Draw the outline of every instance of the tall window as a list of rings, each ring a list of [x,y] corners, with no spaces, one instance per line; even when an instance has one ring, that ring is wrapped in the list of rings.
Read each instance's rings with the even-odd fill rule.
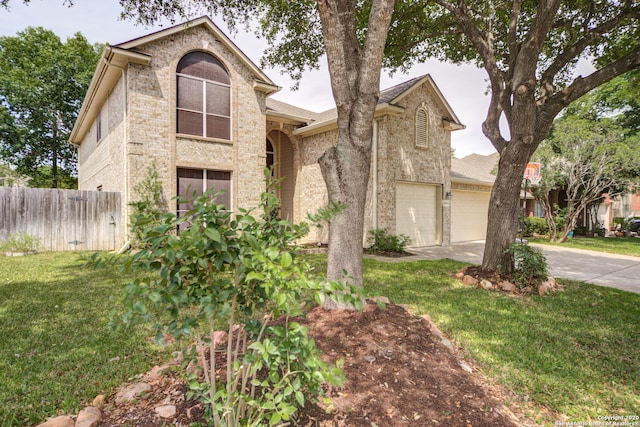
[[[428,147],[428,124],[428,115],[426,110],[423,106],[417,110],[415,122],[416,128],[415,141],[415,145],[421,147]]]
[[[202,52],[193,52],[184,56],[177,65],[177,133],[230,140],[230,97],[231,91],[229,75],[221,62],[209,54]]]
[[[266,140],[266,167],[271,169],[271,173],[272,177],[275,176],[274,166],[275,162],[275,152],[272,143],[268,140]]]

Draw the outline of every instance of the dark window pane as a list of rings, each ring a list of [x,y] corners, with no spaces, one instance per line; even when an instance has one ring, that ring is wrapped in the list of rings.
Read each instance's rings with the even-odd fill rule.
[[[228,140],[230,139],[230,118],[207,115],[207,131],[206,135],[207,137],[223,139]]]
[[[207,190],[213,189],[216,192],[225,191],[216,198],[216,203],[224,205],[227,209],[231,207],[231,172],[213,171],[207,171]]]
[[[230,88],[225,86],[216,85],[211,83],[206,83],[207,96],[206,109],[208,114],[214,114],[224,116],[230,116]]]
[[[203,85],[202,81],[178,76],[177,85],[177,106],[178,108],[202,112],[203,110]]]
[[[191,169],[177,169],[178,189],[178,196],[187,199],[188,203],[180,203],[178,207],[178,211],[186,211],[192,208],[193,206],[192,200],[203,193],[203,182],[204,174],[203,170]]]
[[[177,132],[179,133],[193,135],[203,136],[203,113],[195,113],[181,110],[177,110]]]
[[[184,56],[180,61],[177,67],[177,72],[183,74],[189,75],[227,84],[230,84],[230,80],[227,72],[223,64],[218,60],[209,54],[202,52],[193,52]]]

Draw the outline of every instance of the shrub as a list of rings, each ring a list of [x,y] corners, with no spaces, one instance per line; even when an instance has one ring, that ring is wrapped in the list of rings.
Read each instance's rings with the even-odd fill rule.
[[[389,252],[402,253],[411,241],[410,237],[404,234],[396,235],[391,234],[386,227],[382,229],[373,229],[369,230],[369,234],[368,241],[370,245],[367,250],[369,253],[382,253]]]
[[[24,233],[18,233],[11,236],[7,241],[0,244],[0,250],[8,252],[27,253],[33,253],[38,251],[40,247],[41,239],[38,237],[34,236]]]
[[[535,217],[525,217],[524,237],[531,237],[535,235],[549,235],[549,228],[546,222],[545,218]]]
[[[132,247],[137,248],[141,247],[142,233],[142,229],[136,225],[136,221],[142,216],[148,221],[153,224],[159,225],[161,216],[168,211],[168,205],[164,197],[162,184],[157,171],[155,161],[147,170],[145,178],[134,186],[134,193],[136,194],[137,200],[129,204],[133,207],[130,217],[130,241]]]
[[[153,214],[140,212],[133,224],[141,230],[142,250],[128,257],[126,265],[153,273],[147,281],[137,280],[126,287],[124,296],[129,308],[123,317],[125,324],[137,319],[156,319],[157,340],[164,335],[193,337],[196,344],[184,351],[185,360],[199,360],[202,372],[188,374],[189,398],[198,397],[204,404],[208,421],[214,426],[278,425],[289,420],[308,399],[315,400],[323,394],[323,382],[338,386],[345,380],[339,366],[330,366],[323,361],[313,341],[307,337],[307,329],[290,317],[303,315],[303,303],[322,302],[327,294],[341,302],[362,307],[361,298],[345,291],[343,284],[309,277],[310,266],[296,257],[294,242],[308,231],[308,224],[295,225],[277,218],[274,214],[281,204],[272,191],[276,184],[270,180],[261,200],[262,218],[255,218],[250,211],[240,210],[233,215],[222,206],[215,204],[215,195],[206,193],[195,200],[192,209],[181,217],[171,213],[162,215],[157,223]],[[227,341],[220,346],[215,341],[215,330],[221,326],[227,331]],[[173,231],[183,224],[190,224],[178,234]],[[226,361],[223,366],[216,366],[221,357]],[[224,373],[221,379],[215,372],[221,369]]]
[[[537,285],[547,279],[548,275],[548,268],[546,259],[541,250],[526,244],[516,243],[510,246],[505,252],[512,257],[514,268],[511,274],[511,280],[520,288]]]

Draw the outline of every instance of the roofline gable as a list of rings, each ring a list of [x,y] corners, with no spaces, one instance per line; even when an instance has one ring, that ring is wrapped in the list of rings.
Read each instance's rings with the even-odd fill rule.
[[[143,36],[121,43],[115,46],[120,48],[130,50],[143,45],[184,31],[193,28],[203,25],[227,48],[253,73],[255,77],[262,81],[257,89],[265,91],[270,94],[282,89],[278,86],[225,34],[207,15],[201,17]]]
[[[430,74],[425,74],[424,76],[414,83],[411,87],[404,91],[389,102],[389,104],[395,104],[399,102],[423,84],[427,83],[429,88],[433,91],[436,100],[447,113],[450,117],[451,120],[445,120],[454,125],[451,130],[458,130],[467,128],[461,122],[445,98],[433,79]]]

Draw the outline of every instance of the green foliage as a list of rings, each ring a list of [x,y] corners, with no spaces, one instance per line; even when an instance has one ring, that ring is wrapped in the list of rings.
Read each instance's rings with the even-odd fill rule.
[[[27,253],[34,253],[38,251],[40,246],[41,240],[39,237],[34,236],[24,233],[18,233],[13,235],[6,241],[0,243],[0,250],[8,252]]]
[[[548,269],[546,259],[541,250],[526,244],[513,244],[504,252],[512,258],[514,264],[514,268],[511,274],[511,279],[518,287],[522,288],[539,284],[548,278]]]
[[[366,252],[373,253],[381,253],[388,252],[403,253],[406,247],[411,241],[410,237],[404,234],[396,235],[391,234],[388,229],[385,228],[381,229],[370,229],[368,238],[369,246]]]
[[[544,218],[536,217],[525,217],[524,222],[524,237],[531,237],[535,235],[541,236],[542,235],[547,235],[549,231],[549,228]]]
[[[128,258],[125,266],[152,273],[151,280],[136,280],[124,288],[129,309],[122,316],[126,324],[139,319],[155,319],[158,339],[164,335],[195,337],[197,345],[184,352],[188,359],[199,358],[202,368],[201,375],[191,374],[187,377],[190,387],[189,397],[197,397],[204,402],[211,422],[217,426],[276,425],[289,420],[308,399],[314,400],[323,394],[322,383],[338,385],[344,380],[338,367],[331,367],[322,361],[313,341],[308,339],[306,328],[291,320],[291,316],[303,316],[302,303],[322,303],[327,294],[340,302],[362,307],[361,297],[345,291],[342,283],[310,278],[308,265],[295,254],[295,241],[309,231],[307,223],[295,225],[276,217],[280,204],[274,193],[277,183],[269,180],[267,191],[261,195],[261,218],[254,217],[250,211],[241,209],[234,215],[223,206],[215,204],[215,195],[206,193],[193,201],[193,208],[181,218],[171,212],[158,217],[142,211],[134,220],[134,226],[140,230],[141,250]],[[216,357],[205,358],[205,348],[212,354],[226,354],[225,378],[217,378]],[[230,340],[221,344],[215,342],[216,331],[223,324]],[[187,227],[176,235],[174,231],[182,224]]]
[[[13,37],[0,37],[0,158],[16,167],[18,172],[32,177],[41,187],[59,187],[64,181],[67,188],[66,177],[74,177],[77,163],[75,149],[67,141],[99,58],[100,46],[90,44],[79,32],[64,42],[50,30],[30,27]]]
[[[130,218],[130,239],[132,247],[139,248],[141,244],[142,235],[144,230],[140,227],[135,226],[137,219],[142,216],[150,223],[145,222],[145,227],[151,224],[156,225],[160,225],[162,215],[169,211],[168,205],[164,196],[163,187],[154,161],[148,168],[145,178],[134,186],[134,192],[137,200],[131,203],[133,209]]]
[[[75,252],[46,252],[27,257],[0,257],[0,375],[0,426],[34,426],[60,414],[76,414],[99,394],[111,395],[122,383],[135,376],[169,360],[176,348],[172,346],[158,346],[153,342],[151,325],[144,324],[111,334],[107,327],[112,310],[125,310],[121,303],[122,289],[134,277],[122,273],[119,268],[106,268],[98,271],[83,267],[82,254]],[[114,261],[123,262],[121,256]]]

